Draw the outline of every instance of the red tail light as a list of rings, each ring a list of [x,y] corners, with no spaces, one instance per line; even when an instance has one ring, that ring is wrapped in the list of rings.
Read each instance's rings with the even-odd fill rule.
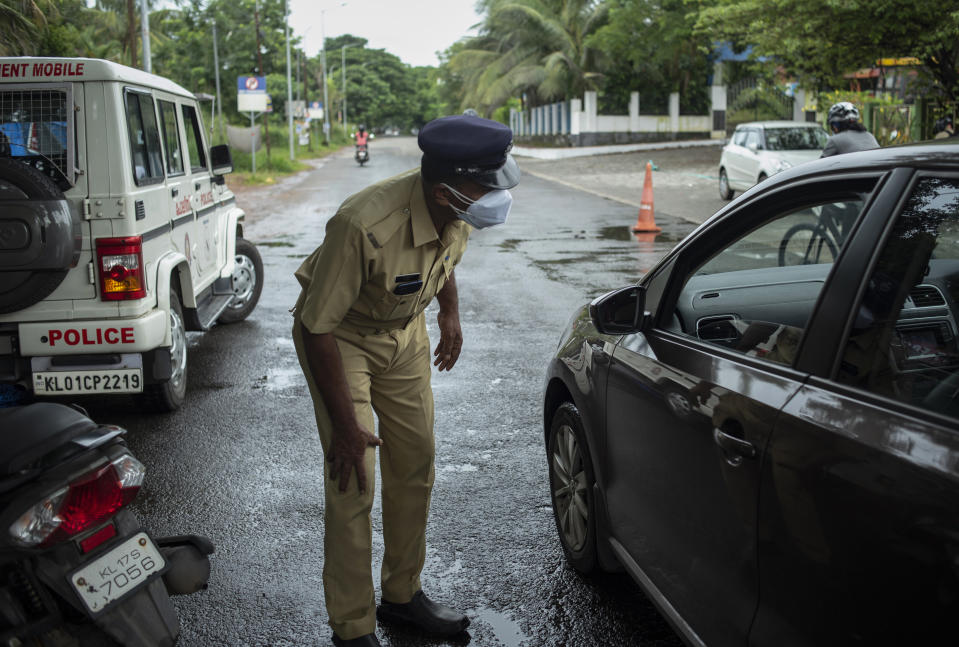
[[[101,298],[106,301],[139,299],[147,296],[142,254],[142,239],[138,236],[114,238],[102,238],[96,240],[98,274],[100,281]]]
[[[18,545],[30,547],[41,547],[48,546],[85,532],[113,516],[117,511],[134,499],[142,483],[145,472],[144,466],[131,455],[125,454],[110,463],[86,474],[35,504],[10,526],[9,534]]]

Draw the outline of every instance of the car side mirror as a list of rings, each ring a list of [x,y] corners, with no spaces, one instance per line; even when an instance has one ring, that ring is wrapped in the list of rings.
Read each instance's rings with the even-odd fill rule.
[[[233,172],[233,167],[232,156],[228,145],[222,144],[211,147],[210,152],[210,157],[212,164],[213,174],[218,176],[228,174]]]
[[[593,300],[589,306],[589,311],[592,322],[597,331],[603,334],[619,335],[639,332],[643,330],[649,318],[649,313],[645,312],[645,288],[638,286],[629,286],[605,294]]]
[[[751,152],[756,153],[758,149],[758,145],[754,142],[752,142],[747,145],[747,147]]]

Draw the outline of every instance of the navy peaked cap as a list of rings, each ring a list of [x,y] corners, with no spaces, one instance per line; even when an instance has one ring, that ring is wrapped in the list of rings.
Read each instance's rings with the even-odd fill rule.
[[[498,122],[475,116],[456,115],[436,119],[423,126],[418,135],[418,145],[424,153],[424,162],[435,168],[441,167],[453,174],[468,177],[482,185],[494,188],[510,188],[519,182],[519,169],[509,152],[513,144],[513,136],[510,128]]]

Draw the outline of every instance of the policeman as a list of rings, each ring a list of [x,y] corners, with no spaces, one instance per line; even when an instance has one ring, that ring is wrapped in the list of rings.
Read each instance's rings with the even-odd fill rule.
[[[348,198],[327,225],[325,240],[294,274],[303,287],[294,311],[293,338],[301,366],[307,378],[325,458],[324,594],[335,645],[379,645],[374,633],[376,621],[408,623],[437,636],[457,635],[470,624],[467,616],[429,599],[421,590],[419,576],[425,560],[425,532],[434,471],[433,405],[429,346],[424,311],[435,295],[439,304],[438,323],[440,338],[433,354],[438,371],[451,370],[459,357],[462,342],[454,268],[464,253],[471,230],[505,222],[513,199],[508,190],[519,182],[519,170],[510,153],[513,133],[503,124],[477,117],[460,115],[436,119],[423,127],[417,140],[423,152],[421,167],[373,185]],[[382,605],[375,607],[371,565],[371,520],[375,450],[380,449],[384,551],[381,579]],[[379,434],[373,435],[373,411],[379,420]]]

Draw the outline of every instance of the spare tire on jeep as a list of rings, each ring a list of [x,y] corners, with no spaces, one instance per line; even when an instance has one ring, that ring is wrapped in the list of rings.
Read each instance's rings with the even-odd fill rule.
[[[14,158],[0,158],[0,314],[18,311],[39,302],[52,293],[79,259],[82,240],[82,232],[78,215],[74,216],[62,192],[54,182],[38,170]]]

